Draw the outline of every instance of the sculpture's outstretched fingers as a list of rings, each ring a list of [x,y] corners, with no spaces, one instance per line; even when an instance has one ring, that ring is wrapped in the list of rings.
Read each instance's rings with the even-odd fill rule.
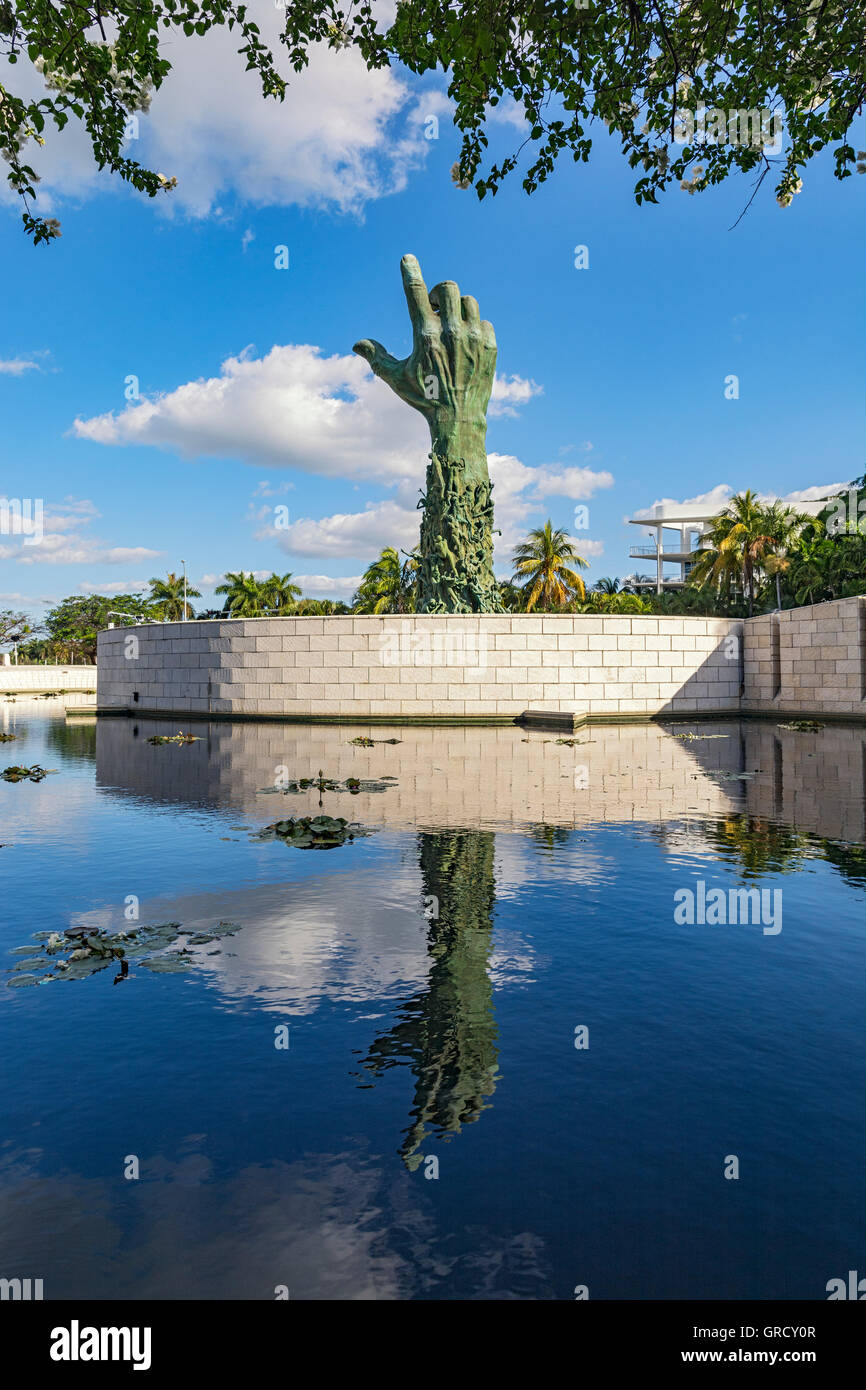
[[[401,273],[412,325],[416,333],[428,333],[434,330],[436,325],[436,317],[432,308],[419,263],[413,254],[405,254],[401,260]]]
[[[452,281],[444,281],[435,286],[431,291],[429,297],[431,305],[439,312],[441,325],[444,331],[452,331],[462,325],[462,316],[460,294],[457,284]]]
[[[461,300],[461,305],[463,320],[469,325],[480,329],[480,312],[477,300],[471,296],[463,296]]]
[[[485,345],[495,351],[497,347],[495,333],[491,321],[483,320],[480,325],[483,341]]]
[[[364,339],[356,343],[353,347],[353,352],[365,359],[371,367],[374,373],[389,384],[393,384],[406,363],[395,358],[376,340]]]

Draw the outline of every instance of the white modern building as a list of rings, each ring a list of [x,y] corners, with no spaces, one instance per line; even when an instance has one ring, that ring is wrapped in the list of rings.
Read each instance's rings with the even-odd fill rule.
[[[690,504],[661,503],[630,519],[629,524],[644,528],[650,538],[649,543],[630,546],[629,557],[642,562],[648,571],[654,571],[656,592],[684,587],[698,552],[721,508],[709,510],[706,504]],[[800,512],[815,516],[828,505],[829,497],[823,497],[807,501],[799,500],[791,504]]]
[[[629,524],[643,527],[651,538],[650,543],[630,546],[629,557],[643,562],[643,566],[655,572],[656,592],[684,587],[702,540],[718,514],[719,509],[710,510],[704,505],[659,504],[630,520]]]

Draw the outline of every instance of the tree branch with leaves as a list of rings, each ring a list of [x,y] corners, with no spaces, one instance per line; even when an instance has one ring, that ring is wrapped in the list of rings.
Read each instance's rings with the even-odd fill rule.
[[[286,4],[281,46],[294,73],[303,72],[316,45],[356,49],[371,70],[399,63],[417,75],[443,71],[462,143],[454,178],[460,187],[474,186],[478,197],[495,194],[529,150],[521,184],[529,194],[547,179],[562,156],[586,163],[601,126],[620,141],[623,157],[636,172],[635,200],[653,203],[672,182],[695,194],[735,173],[755,174],[755,192],[772,173],[779,205],[788,206],[802,186],[803,171],[812,157],[831,146],[837,179],[866,171],[866,151],[856,151],[850,133],[866,98],[866,8],[840,0],[652,0],[617,0],[399,0],[394,16],[380,23],[369,0],[343,6],[330,0],[296,0]],[[237,33],[239,57],[258,78],[263,98],[284,99],[287,83],[245,4],[216,0],[0,0],[0,154],[7,161],[9,186],[23,199],[25,229],[37,244],[60,236],[60,223],[32,211],[39,175],[33,163],[53,124],[58,130],[77,117],[90,137],[94,161],[152,198],[171,191],[176,181],[131,158],[124,149],[128,118],[149,106],[171,69],[172,44],[178,34],[193,39],[223,28]],[[491,116],[502,103],[513,103],[525,119],[525,135],[499,162],[488,160]],[[757,111],[782,124],[778,147],[762,124],[747,140],[730,139],[726,121]],[[45,95],[31,99],[15,81],[15,64],[28,61],[40,68],[46,83]],[[702,126],[698,113],[718,114]]]

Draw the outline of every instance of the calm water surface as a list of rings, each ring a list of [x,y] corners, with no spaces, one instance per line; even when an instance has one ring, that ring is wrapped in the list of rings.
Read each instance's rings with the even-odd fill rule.
[[[837,727],[802,733],[762,723],[593,728],[572,747],[549,734],[511,729],[423,729],[195,724],[196,744],[152,746],[147,737],[177,729],[150,721],[65,722],[60,700],[0,704],[0,724],[18,738],[2,746],[3,762],[58,769],[40,784],[0,782],[2,1117],[0,1124],[0,1276],[42,1277],[46,1297],[271,1299],[280,1284],[296,1299],[571,1299],[580,1284],[595,1298],[826,1298],[825,1283],[866,1261],[866,1062],[864,1058],[866,729]],[[121,931],[133,895],[143,924],[179,922],[187,935],[230,920],[238,932],[196,947],[186,973],[155,973],[139,965],[31,987],[6,988],[35,933],[77,927]],[[782,930],[773,935],[758,924],[679,925],[673,895],[698,886],[782,889]],[[328,852],[298,849],[256,833],[279,818],[322,813],[355,821],[366,832]],[[319,773],[332,780],[393,778],[378,790],[269,793],[275,782]],[[738,1156],[740,1178],[725,1180],[726,1156]],[[359,748],[356,735],[401,741]],[[124,1178],[130,1155],[138,1158],[139,1180]],[[281,1025],[288,1025],[289,1048],[274,1046]]]

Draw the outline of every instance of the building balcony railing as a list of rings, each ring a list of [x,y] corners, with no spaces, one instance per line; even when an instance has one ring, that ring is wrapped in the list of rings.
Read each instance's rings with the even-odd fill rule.
[[[696,559],[699,552],[697,548],[686,550],[678,549],[661,550],[662,561],[680,562],[684,561],[688,562]],[[654,546],[630,546],[629,551],[630,558],[649,558],[656,559],[658,554]]]

